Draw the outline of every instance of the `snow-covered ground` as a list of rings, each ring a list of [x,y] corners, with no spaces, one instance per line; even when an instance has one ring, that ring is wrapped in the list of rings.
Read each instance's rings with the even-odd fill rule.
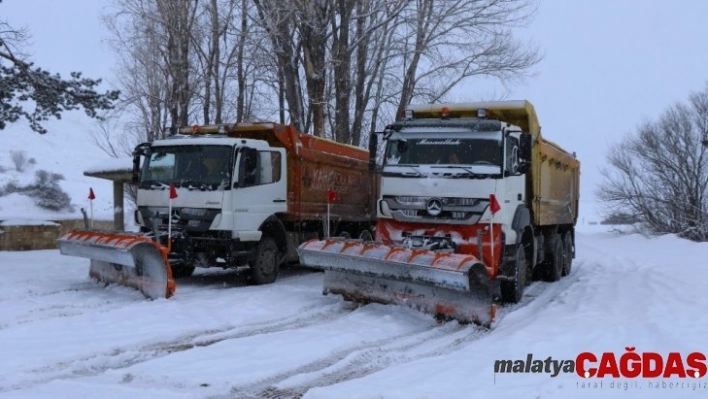
[[[632,345],[637,353],[652,352],[708,353],[705,291],[708,273],[702,261],[708,257],[708,244],[697,244],[669,236],[648,239],[639,235],[617,235],[600,226],[579,228],[573,272],[558,283],[533,282],[521,304],[503,309],[493,331],[451,322],[440,324],[427,315],[403,307],[376,305],[356,307],[335,296],[321,296],[322,274],[296,268],[287,269],[274,285],[250,287],[228,272],[203,272],[178,281],[177,293],[172,299],[148,301],[131,288],[98,285],[87,279],[88,260],[58,255],[58,251],[0,252],[0,398],[292,398],[463,398],[706,397],[708,378],[582,378],[571,372],[552,377],[545,373],[494,373],[495,360],[540,359],[573,360],[582,352],[614,352],[618,359]]]

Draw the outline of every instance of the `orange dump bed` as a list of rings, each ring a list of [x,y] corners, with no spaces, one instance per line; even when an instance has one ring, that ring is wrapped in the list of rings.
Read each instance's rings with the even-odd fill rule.
[[[281,147],[287,149],[288,191],[288,214],[285,218],[293,221],[320,220],[326,213],[330,189],[336,196],[336,200],[330,204],[330,216],[340,221],[355,222],[374,222],[376,215],[374,204],[376,200],[378,190],[373,173],[368,170],[369,152],[364,149],[299,132],[293,126],[271,123],[238,125],[231,128],[229,136],[264,140],[274,147]]]

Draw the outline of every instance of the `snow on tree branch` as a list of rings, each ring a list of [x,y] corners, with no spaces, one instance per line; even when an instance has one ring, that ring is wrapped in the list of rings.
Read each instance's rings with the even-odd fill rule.
[[[15,47],[21,45],[25,37],[24,32],[12,29],[6,22],[0,22],[0,131],[10,123],[16,122],[21,118],[25,118],[33,131],[43,134],[48,131],[40,123],[52,117],[60,119],[63,112],[83,108],[87,115],[100,120],[99,111],[113,109],[113,102],[119,98],[119,91],[107,91],[101,94],[94,90],[102,81],[82,77],[81,72],[72,72],[69,79],[64,79],[58,74],[54,74],[27,61],[15,51]]]

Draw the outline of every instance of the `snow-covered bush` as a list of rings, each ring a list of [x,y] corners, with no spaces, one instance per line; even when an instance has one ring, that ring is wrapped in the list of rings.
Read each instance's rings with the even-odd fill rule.
[[[35,175],[35,183],[31,186],[36,186],[40,188],[43,187],[54,185],[58,186],[58,182],[64,179],[63,175],[56,173],[52,173],[45,170],[38,170]]]
[[[23,172],[29,160],[26,151],[16,151],[10,150],[10,156],[11,160],[15,166],[15,170],[19,172]]]
[[[58,181],[63,180],[64,176],[60,174],[48,172],[44,170],[40,170],[36,172],[35,181],[32,185],[27,186],[28,191],[25,193],[34,199],[36,205],[43,208],[56,211],[66,210],[73,211],[71,204],[71,197],[59,186]]]
[[[43,208],[55,211],[59,211],[64,210],[73,211],[73,207],[71,205],[71,200],[68,194],[61,189],[58,185],[54,186],[50,186],[34,191],[31,195],[36,205]]]
[[[17,182],[13,180],[5,184],[4,186],[0,187],[0,197],[3,196],[18,192],[22,192],[23,188],[19,186]]]
[[[4,186],[0,187],[0,196],[8,195],[14,193],[19,193],[31,197],[34,201],[36,205],[42,208],[55,211],[68,211],[73,212],[73,208],[70,196],[59,186],[58,182],[64,179],[63,175],[49,172],[45,170],[36,171],[35,180],[32,184],[25,186],[21,186],[15,181],[8,182]]]

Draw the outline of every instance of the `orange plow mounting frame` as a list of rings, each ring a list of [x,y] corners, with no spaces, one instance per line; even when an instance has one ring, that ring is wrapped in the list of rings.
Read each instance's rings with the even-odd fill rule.
[[[65,234],[57,240],[61,255],[65,255],[82,257],[91,259],[89,275],[92,279],[105,283],[113,283],[135,288],[142,292],[146,297],[151,299],[171,297],[174,293],[176,285],[172,277],[172,270],[167,258],[169,250],[150,238],[140,234],[108,232],[89,230],[74,230]]]
[[[442,319],[455,319],[464,323],[474,323],[490,328],[496,312],[493,285],[486,267],[475,256],[453,253],[446,253],[389,246],[377,243],[333,238],[319,241],[312,240],[302,244],[298,249],[301,262],[305,265],[325,270],[323,293],[341,295],[347,300],[364,303],[373,302],[403,305],[434,315]]]

